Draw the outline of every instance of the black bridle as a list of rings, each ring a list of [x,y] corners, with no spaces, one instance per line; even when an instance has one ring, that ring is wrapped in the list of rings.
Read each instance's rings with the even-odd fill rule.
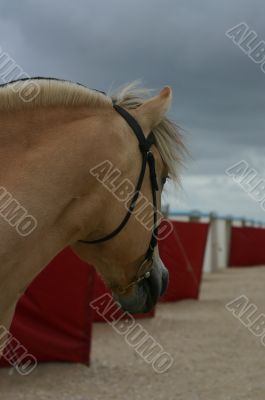
[[[140,150],[142,154],[142,165],[140,175],[133,195],[130,204],[128,211],[121,223],[113,232],[99,239],[89,241],[79,240],[79,242],[87,244],[95,244],[107,241],[114,237],[124,228],[136,206],[137,201],[143,182],[147,164],[149,165],[153,204],[153,208],[154,212],[153,217],[154,223],[150,243],[145,258],[138,271],[136,280],[130,284],[123,290],[124,292],[130,287],[144,279],[149,277],[153,262],[153,256],[154,250],[157,244],[157,234],[158,230],[157,223],[157,208],[156,191],[159,190],[156,176],[155,161],[154,157],[150,149],[155,143],[155,138],[153,132],[150,133],[146,139],[141,127],[135,119],[124,109],[113,102],[113,107],[127,122],[138,139]],[[64,81],[56,78],[34,77],[32,78],[25,78],[14,80],[8,83],[9,84],[19,81],[25,81],[34,79],[37,80],[43,80],[48,79],[54,81]],[[107,93],[94,89],[92,89],[105,95]],[[7,85],[3,83],[0,87]],[[79,83],[76,84],[85,87]]]
[[[118,234],[125,226],[129,220],[135,208],[144,179],[147,163],[150,171],[150,176],[153,204],[153,227],[152,234],[149,246],[143,262],[141,265],[137,274],[137,279],[129,285],[123,290],[124,292],[130,287],[150,276],[150,269],[152,268],[153,256],[154,250],[157,244],[157,233],[158,229],[157,224],[157,204],[156,193],[159,189],[156,176],[155,161],[154,157],[151,151],[151,146],[155,144],[155,138],[153,132],[150,133],[146,139],[142,130],[142,129],[134,117],[121,107],[115,104],[112,106],[127,122],[133,131],[138,140],[140,150],[142,154],[142,165],[139,177],[130,204],[128,211],[121,223],[116,229],[106,236],[93,240],[79,240],[79,242],[87,244],[96,244],[110,240]]]

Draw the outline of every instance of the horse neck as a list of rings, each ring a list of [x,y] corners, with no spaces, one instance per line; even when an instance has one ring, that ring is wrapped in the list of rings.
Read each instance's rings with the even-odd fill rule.
[[[5,301],[7,305],[12,303],[13,299],[28,285],[33,278],[61,249],[75,241],[79,234],[79,230],[85,215],[89,222],[89,228],[93,230],[93,222],[96,216],[89,196],[94,190],[95,180],[91,175],[89,171],[98,158],[99,150],[103,145],[99,142],[95,145],[95,137],[100,135],[104,136],[104,121],[99,112],[81,109],[75,110],[47,109],[43,110],[28,110],[21,112],[4,114],[0,115],[0,186],[5,188],[38,222],[37,229],[24,239],[19,236],[15,228],[0,217],[0,235],[1,239],[0,254],[1,261],[0,272],[0,292],[5,284],[7,294],[0,295],[0,306]],[[11,279],[13,275],[20,276],[17,280]]]
[[[104,109],[85,109],[79,108],[59,109],[46,108],[34,110],[30,109],[11,114],[0,115],[0,152],[3,156],[0,160],[0,186],[4,186],[13,196],[37,218],[40,227],[53,224],[60,214],[63,218],[67,210],[75,209],[72,213],[79,221],[75,224],[72,216],[68,218],[70,231],[75,231],[75,226],[83,225],[83,219],[89,221],[89,225],[82,226],[87,234],[94,231],[94,225],[105,218],[104,207],[117,208],[116,199],[90,173],[91,168],[106,160],[110,160],[112,165],[123,171],[126,178],[137,179],[131,175],[139,173],[134,167],[136,159],[140,157],[137,147],[134,155],[130,144],[135,140],[128,128],[115,111]],[[6,227],[0,222],[0,231]]]
[[[84,160],[89,164],[88,154],[93,140],[91,133],[99,129],[99,123],[95,130],[95,122],[100,119],[98,111],[81,108],[75,108],[67,109],[58,107],[54,108],[39,108],[34,110],[29,108],[25,110],[0,114],[0,180],[4,182],[12,161],[12,172],[18,163],[24,161],[23,167],[28,167],[30,163],[34,163],[35,167],[42,171],[47,171],[47,177],[51,182],[54,175],[59,175],[63,178],[69,169],[68,183],[71,176],[76,191],[78,191],[79,177],[81,178],[83,172],[81,166],[85,167]],[[61,178],[61,189],[65,180]]]
[[[42,140],[49,136],[61,138],[62,134],[61,127],[79,120],[88,118],[91,114],[89,109],[79,108],[74,108],[68,109],[59,106],[55,107],[39,107],[35,109],[29,107],[22,110],[17,110],[5,112],[3,111],[0,112],[0,150],[4,148],[5,150],[15,152],[24,151],[37,146],[44,141]]]
[[[5,302],[7,308],[21,294],[36,274],[40,272],[60,250],[82,238],[101,236],[105,229],[104,224],[116,227],[120,222],[121,216],[125,214],[124,205],[90,174],[90,169],[105,160],[109,160],[115,168],[122,171],[121,180],[127,178],[136,183],[141,163],[141,156],[135,139],[127,125],[114,110],[54,109],[28,110],[0,115],[0,154],[0,186],[4,186],[38,222],[38,228],[25,240],[21,240],[16,231],[0,218],[0,235],[1,239],[0,258],[2,262],[0,268],[0,306]],[[19,276],[17,280],[11,279],[14,275]],[[111,209],[111,214],[105,211]]]

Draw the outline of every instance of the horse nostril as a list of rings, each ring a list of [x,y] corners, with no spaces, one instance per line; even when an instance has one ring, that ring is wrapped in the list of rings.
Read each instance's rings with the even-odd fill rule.
[[[169,278],[168,280],[169,275],[167,270],[164,267],[162,274],[162,284],[160,296],[164,296],[163,295],[166,291],[168,286],[168,282]]]

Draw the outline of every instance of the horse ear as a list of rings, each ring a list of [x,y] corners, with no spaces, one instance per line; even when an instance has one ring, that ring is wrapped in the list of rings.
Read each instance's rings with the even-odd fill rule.
[[[145,133],[149,133],[153,128],[159,124],[169,109],[171,104],[172,96],[172,91],[170,87],[166,86],[161,91],[158,95],[146,101],[140,106],[134,110],[136,118]]]

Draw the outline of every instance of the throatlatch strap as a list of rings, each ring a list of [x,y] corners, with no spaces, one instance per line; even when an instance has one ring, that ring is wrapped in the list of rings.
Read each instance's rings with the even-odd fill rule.
[[[111,239],[119,233],[127,223],[135,208],[144,179],[147,162],[149,166],[154,213],[154,227],[152,233],[151,240],[146,255],[146,259],[152,259],[154,249],[157,244],[157,210],[156,191],[159,191],[156,175],[155,164],[155,160],[152,153],[150,151],[151,146],[155,143],[155,138],[153,132],[150,133],[146,139],[141,127],[131,114],[129,114],[126,110],[119,106],[114,104],[113,107],[127,122],[135,134],[138,140],[143,159],[142,165],[138,181],[133,195],[130,204],[128,211],[121,223],[116,229],[109,234],[101,238],[91,241],[79,240],[79,242],[89,244],[97,244]]]
[[[150,172],[151,187],[152,191],[153,205],[154,212],[153,215],[154,225],[150,242],[146,255],[146,260],[150,260],[152,259],[154,250],[157,244],[157,236],[158,232],[157,221],[157,208],[156,191],[158,191],[159,190],[156,176],[155,161],[153,155],[150,151],[148,154],[148,161]]]
[[[133,211],[136,205],[136,204],[142,185],[144,179],[147,162],[147,157],[148,156],[144,155],[141,170],[137,184],[132,198],[130,204],[128,211],[124,218],[118,227],[113,231],[109,234],[101,238],[94,240],[91,241],[79,240],[79,242],[91,244],[95,244],[110,240],[111,239],[119,233],[127,223],[132,214]]]
[[[154,136],[150,134],[147,139],[145,137],[141,127],[135,119],[125,110],[121,107],[114,104],[113,106],[116,111],[124,118],[131,128],[135,134],[138,140],[141,151],[143,156],[143,160],[141,169],[138,181],[136,185],[134,193],[132,197],[128,211],[124,218],[118,227],[113,231],[109,234],[101,238],[94,240],[89,241],[83,240],[79,240],[79,242],[84,243],[91,244],[95,244],[110,240],[120,232],[127,223],[131,216],[136,204],[141,189],[145,174],[146,167],[148,159],[148,152],[151,146],[154,142]]]

